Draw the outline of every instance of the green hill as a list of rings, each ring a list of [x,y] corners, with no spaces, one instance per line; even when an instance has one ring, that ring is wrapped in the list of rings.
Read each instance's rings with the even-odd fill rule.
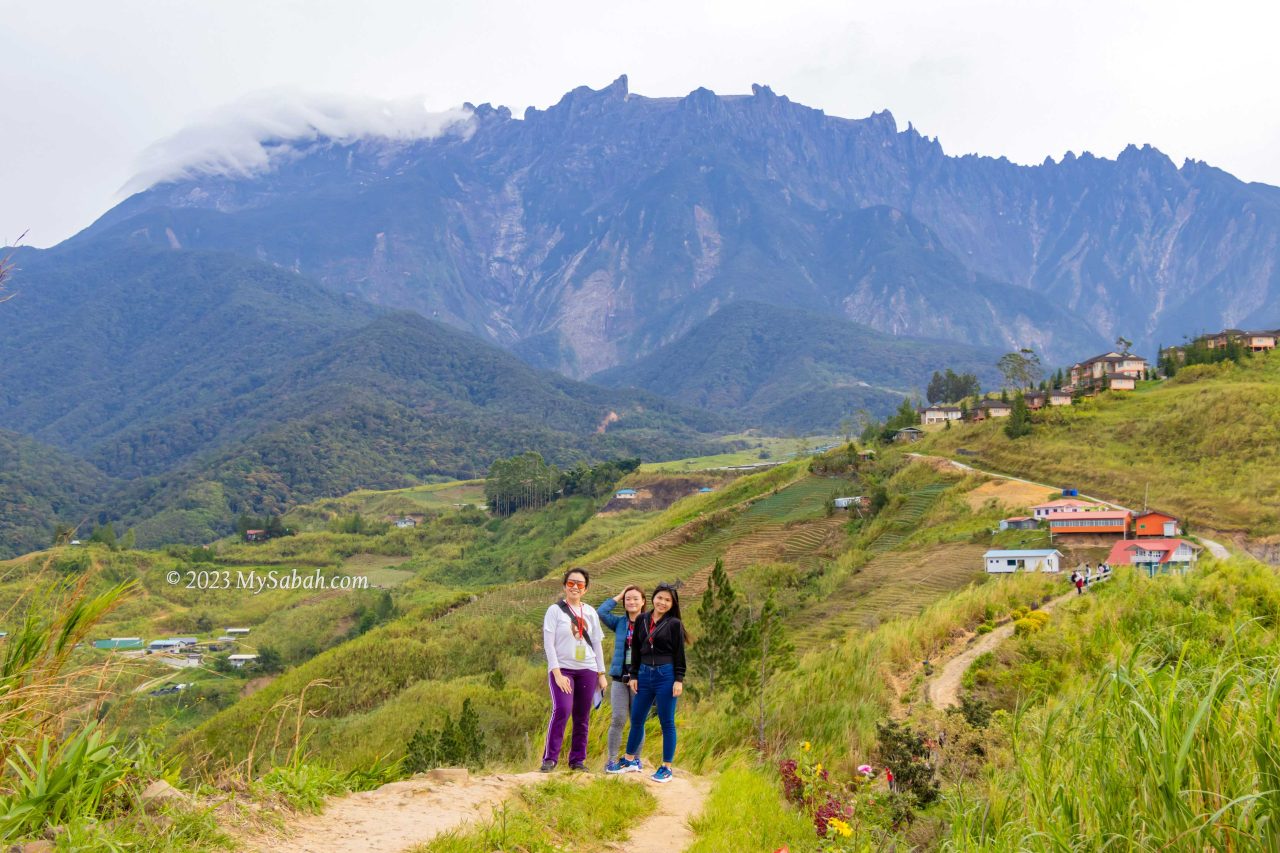
[[[78,525],[92,514],[99,496],[108,488],[109,479],[93,466],[67,453],[16,433],[0,429],[0,558],[46,547],[51,543],[52,519],[63,519]]]
[[[72,453],[123,483],[93,501],[100,517],[136,526],[142,544],[207,541],[228,531],[231,518],[242,512],[279,512],[306,500],[363,487],[395,488],[442,478],[481,475],[492,460],[533,448],[558,463],[617,455],[680,456],[710,449],[702,433],[720,428],[720,420],[643,393],[607,390],[534,369],[488,343],[417,315],[390,312],[333,294],[300,276],[262,263],[214,253],[92,247],[20,253],[22,299],[6,303],[0,350],[0,419],[11,428]],[[54,521],[70,519],[48,507],[30,521],[51,531]]]
[[[932,372],[949,367],[958,372],[974,372],[992,382],[999,351],[959,343],[895,337],[832,315],[746,302],[728,304],[675,340],[634,363],[597,374],[593,380],[615,387],[631,386],[661,393],[681,402],[721,413],[744,425],[777,429],[834,431],[842,420],[861,408],[881,417],[899,406],[904,397],[921,396]]]
[[[1030,438],[1008,440],[999,421],[957,426],[935,434],[922,447],[999,471],[1072,487],[1135,507],[1149,505],[1176,513],[1192,524],[1222,531],[1242,531],[1257,538],[1280,534],[1280,510],[1275,497],[1280,491],[1280,355],[1258,355],[1236,364],[1188,367],[1166,382],[1144,383],[1135,393],[1112,392],[1069,408],[1061,407],[1037,414]]]

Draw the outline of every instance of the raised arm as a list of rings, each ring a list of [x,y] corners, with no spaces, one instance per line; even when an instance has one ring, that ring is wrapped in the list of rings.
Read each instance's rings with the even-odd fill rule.
[[[611,612],[615,609],[617,602],[616,598],[612,597],[605,600],[600,606],[597,611],[605,627],[611,630],[616,630],[618,625],[623,617],[615,615]]]

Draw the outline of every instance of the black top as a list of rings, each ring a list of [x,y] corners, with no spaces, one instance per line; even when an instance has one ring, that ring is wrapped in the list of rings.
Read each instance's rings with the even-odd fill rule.
[[[632,644],[632,659],[628,671],[629,678],[638,678],[640,664],[658,665],[669,662],[673,665],[675,681],[683,682],[686,670],[683,627],[679,619],[664,616],[654,627],[651,613],[636,619]]]

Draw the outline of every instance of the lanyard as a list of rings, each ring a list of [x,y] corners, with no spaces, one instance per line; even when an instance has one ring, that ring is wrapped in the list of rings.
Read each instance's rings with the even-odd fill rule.
[[[578,632],[578,639],[582,640],[586,640],[587,636],[587,627],[584,616],[585,612],[585,606],[581,614],[574,610],[572,605],[566,601],[565,604],[572,616]]]

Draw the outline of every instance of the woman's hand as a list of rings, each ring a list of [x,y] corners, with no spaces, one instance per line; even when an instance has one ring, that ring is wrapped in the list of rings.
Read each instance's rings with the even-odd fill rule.
[[[565,694],[572,694],[572,683],[568,677],[557,671],[553,674],[557,685]]]
[[[683,687],[682,682],[673,682],[672,691],[672,696],[677,697],[681,696],[683,691]]]
[[[608,678],[606,673],[599,673],[598,678],[598,683],[599,689],[603,692],[608,692]]]
[[[633,678],[628,681],[628,685],[630,689],[633,694],[638,694],[638,680]]]

